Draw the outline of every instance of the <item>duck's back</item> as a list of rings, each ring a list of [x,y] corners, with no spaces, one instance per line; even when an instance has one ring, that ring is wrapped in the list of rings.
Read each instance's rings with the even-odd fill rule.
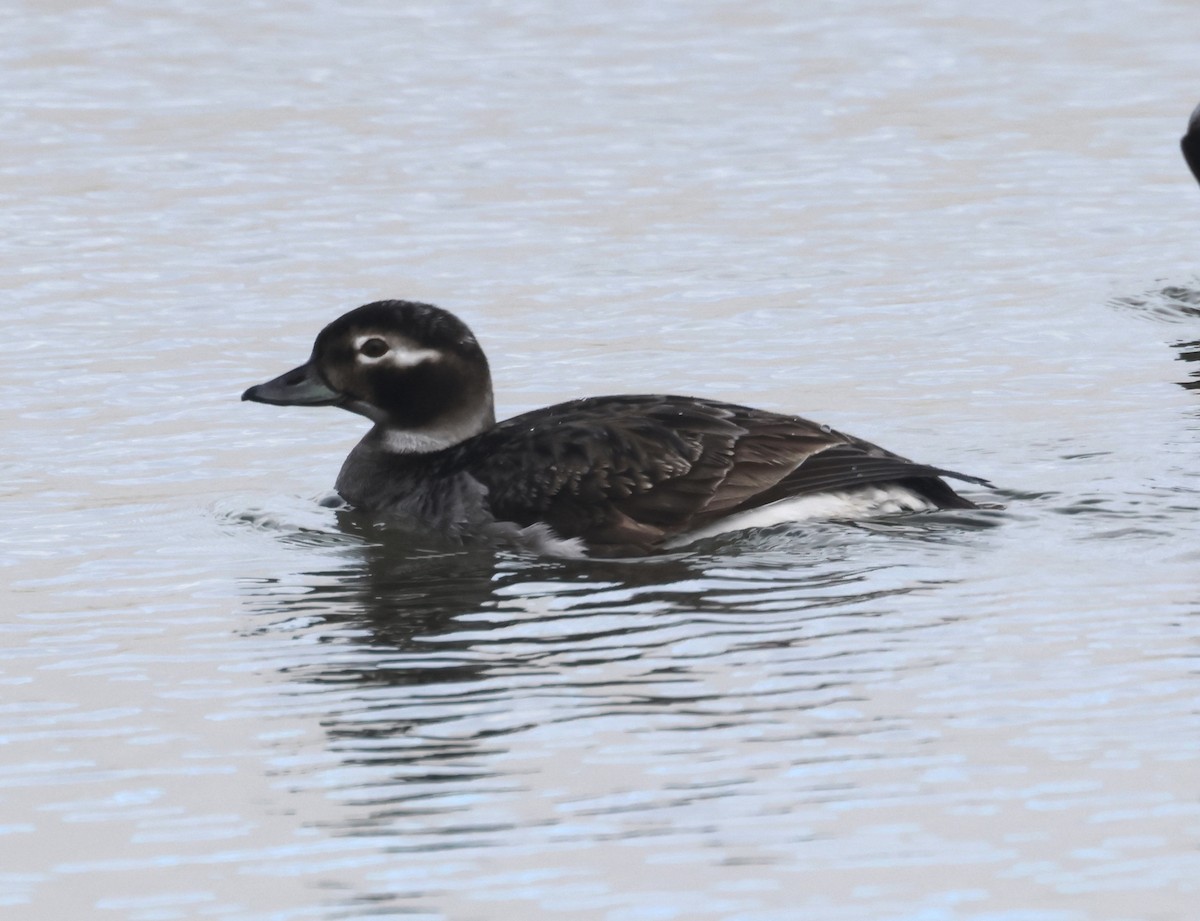
[[[874,445],[804,419],[721,402],[688,397],[627,395],[584,399],[536,410],[507,420],[449,450],[453,463],[487,488],[487,503],[494,517],[527,525],[544,522],[562,538],[582,538],[595,553],[654,550],[674,538],[711,527],[715,522],[785,500],[816,495],[843,496],[891,486],[914,496],[912,507],[974,507],[938,477],[950,476],[981,483],[985,481],[909,461]]]

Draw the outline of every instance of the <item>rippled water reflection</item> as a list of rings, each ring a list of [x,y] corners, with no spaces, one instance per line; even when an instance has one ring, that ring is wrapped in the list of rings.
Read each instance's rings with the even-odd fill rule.
[[[1114,305],[1120,309],[1126,309],[1152,320],[1179,325],[1182,337],[1172,337],[1172,347],[1177,350],[1179,360],[1190,363],[1200,361],[1200,340],[1190,338],[1200,323],[1200,282],[1194,282],[1189,286],[1171,285],[1136,296],[1126,296],[1115,299]],[[1188,369],[1186,378],[1178,382],[1187,390],[1200,389],[1200,369]]]
[[[627,562],[541,562],[484,553],[421,554],[379,532],[346,547],[343,567],[246,587],[269,630],[301,640],[309,651],[282,669],[321,722],[337,762],[309,779],[348,807],[332,834],[386,836],[389,850],[438,865],[388,873],[373,906],[456,894],[465,874],[490,871],[489,898],[521,900],[529,895],[565,910],[636,908],[633,897],[590,865],[597,847],[610,840],[659,854],[665,869],[708,863],[703,852],[716,848],[730,867],[768,867],[793,861],[792,850],[828,836],[796,812],[837,802],[878,770],[879,741],[913,736],[901,711],[868,705],[874,689],[952,659],[953,650],[937,633],[961,618],[935,609],[901,613],[897,602],[936,594],[943,579],[924,579],[896,563],[865,566],[853,560],[876,540],[954,545],[967,554],[986,539],[988,531],[932,518],[917,526],[862,530],[830,525],[806,534],[763,534],[737,548]],[[700,911],[700,903],[672,888],[671,911]],[[905,795],[877,776],[884,797]],[[725,913],[746,899],[732,896]],[[890,847],[887,832],[875,847]]]
[[[1014,5],[982,12],[951,1],[802,10],[790,2],[504,6],[354,2],[333,7],[122,2],[99,7],[29,6],[5,15],[0,265],[8,297],[0,535],[0,906],[17,918],[446,919],[548,918],[869,921],[1181,921],[1194,915],[1200,876],[1197,405],[1199,191],[1178,156],[1177,138],[1197,97],[1193,11],[1186,3]],[[360,427],[349,415],[239,405],[242,388],[301,359],[321,325],[353,305],[386,295],[429,299],[464,315],[489,349],[503,415],[577,395],[633,390],[698,393],[807,415],[905,453],[993,479],[1005,509],[762,531],[642,561],[558,561],[417,543],[320,504]]]

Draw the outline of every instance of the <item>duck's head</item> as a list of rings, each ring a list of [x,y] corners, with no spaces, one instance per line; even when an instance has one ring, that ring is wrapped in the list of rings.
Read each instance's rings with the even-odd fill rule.
[[[401,452],[438,450],[476,434],[495,423],[490,375],[487,359],[470,329],[449,312],[428,304],[394,300],[370,303],[344,314],[319,332],[308,362],[278,377],[245,390],[241,399],[276,405],[338,406],[369,418],[376,424],[371,436],[381,439],[384,447]]]

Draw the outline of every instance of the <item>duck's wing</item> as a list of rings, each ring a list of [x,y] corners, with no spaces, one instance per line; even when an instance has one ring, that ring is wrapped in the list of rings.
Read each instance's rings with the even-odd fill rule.
[[[747,507],[763,504],[782,498],[826,492],[845,491],[872,485],[900,484],[906,486],[942,508],[975,508],[975,504],[954,492],[941,478],[946,477],[990,487],[991,483],[982,478],[912,461],[850,436],[841,436],[847,439],[844,443],[830,445],[803,459],[798,467],[786,476],[767,494],[758,494]]]
[[[789,497],[901,481],[940,506],[972,506],[937,477],[956,474],[910,461],[808,420],[714,401],[662,396],[625,396],[579,400],[510,419],[464,445],[460,462],[488,489],[488,502],[495,516],[524,524],[545,521],[562,537],[581,537],[592,546],[651,549],[673,536],[727,515]]]
[[[579,400],[534,411],[503,422],[459,446],[455,463],[488,488],[487,501],[495,517],[524,525],[545,522],[561,537],[581,537],[591,546],[648,550],[684,528],[719,488],[732,463],[733,444],[745,431],[718,411],[698,409],[696,404],[659,397],[625,396]]]

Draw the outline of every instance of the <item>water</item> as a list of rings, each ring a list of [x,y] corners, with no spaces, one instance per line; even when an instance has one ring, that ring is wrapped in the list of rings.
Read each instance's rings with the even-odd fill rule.
[[[17,5],[4,12],[0,267],[8,296],[0,537],[0,906],[6,918],[302,918],[920,921],[1184,921],[1200,898],[1197,392],[1200,196],[1175,147],[1197,97],[1195,15],[1189,3],[1009,5],[843,3],[828,11],[784,2],[559,4],[152,4],[133,0],[101,6]],[[239,405],[241,389],[302,361],[317,329],[345,309],[385,295],[432,300],[463,315],[490,350],[503,415],[577,395],[622,391],[684,391],[803,413],[910,455],[994,479],[1006,510],[764,531],[645,561],[571,562],[414,546],[319,505],[362,421],[340,412]]]

